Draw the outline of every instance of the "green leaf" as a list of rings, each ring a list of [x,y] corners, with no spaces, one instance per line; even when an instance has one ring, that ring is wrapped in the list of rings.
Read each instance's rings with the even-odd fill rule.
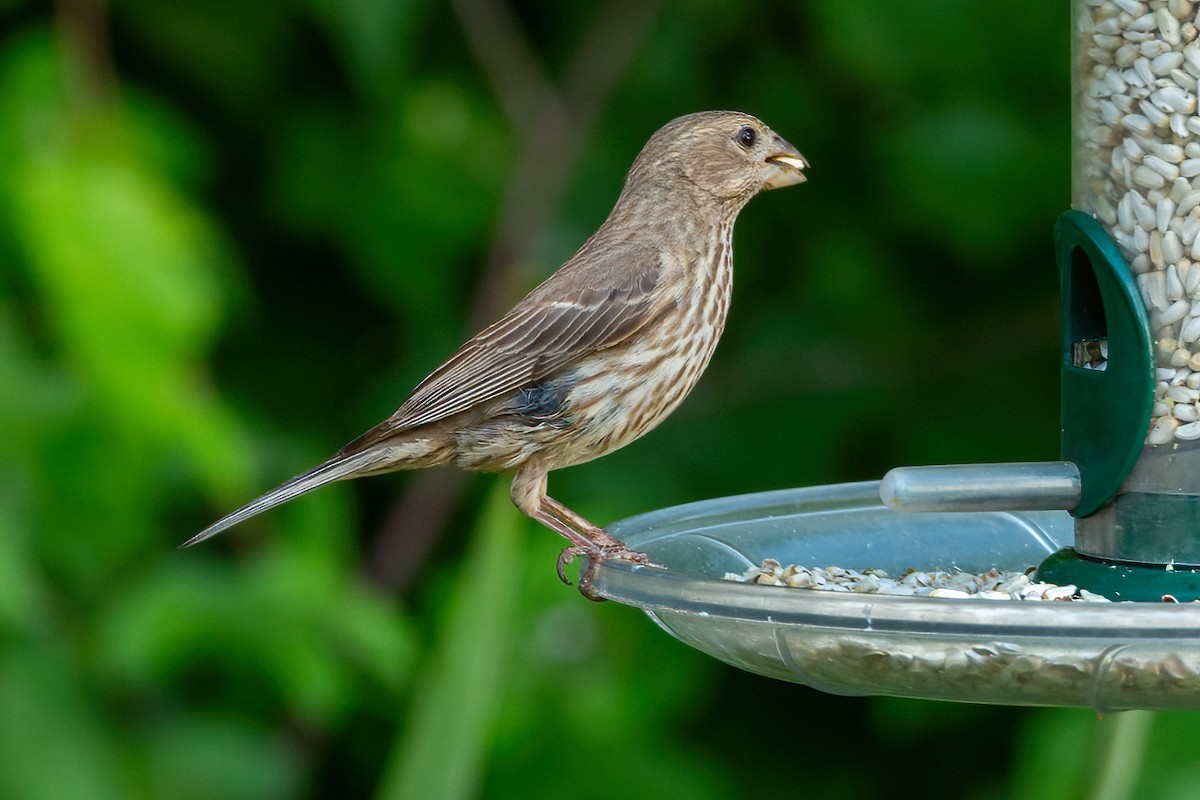
[[[276,730],[219,709],[204,712],[150,727],[143,737],[141,757],[142,780],[149,787],[148,796],[173,800],[205,800],[209,798],[259,800],[302,796],[303,755],[298,746]]]
[[[47,646],[41,642],[8,643],[0,655],[0,796],[31,799],[77,798],[81,800],[130,797],[119,767],[120,742],[111,736],[79,674],[71,652],[59,646]]]
[[[506,481],[496,480],[476,524],[472,547],[456,576],[437,640],[418,685],[409,722],[395,748],[377,797],[382,799],[419,797],[434,800],[474,796],[481,783],[490,736],[494,728],[510,658],[510,646],[516,635],[520,582],[515,579],[521,565],[523,519],[510,503]]]
[[[129,114],[122,105],[83,109],[73,107],[62,92],[63,60],[48,37],[36,35],[20,39],[7,51],[0,74],[0,113],[25,123],[0,141],[0,156],[7,156],[0,172],[0,192],[11,206],[10,226],[65,360],[126,442],[149,442],[165,453],[181,452],[215,495],[234,496],[248,483],[249,461],[243,436],[230,411],[213,396],[201,359],[215,337],[223,309],[222,277],[232,260],[231,250],[213,221],[175,183],[170,171],[155,161],[168,149],[147,146],[165,129],[145,113]]]

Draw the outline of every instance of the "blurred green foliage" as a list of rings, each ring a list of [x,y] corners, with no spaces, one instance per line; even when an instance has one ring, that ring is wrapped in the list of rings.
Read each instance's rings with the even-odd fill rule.
[[[397,475],[324,490],[191,551],[174,547],[214,516],[316,461],[385,415],[466,334],[550,272],[601,222],[637,149],[661,123],[688,111],[727,106],[758,114],[812,160],[809,184],[756,200],[738,223],[738,284],[726,338],[694,397],[647,441],[552,478],[553,493],[598,522],[689,500],[756,490],[877,477],[897,464],[1054,458],[1057,452],[1057,293],[1049,230],[1069,200],[1068,13],[1063,2],[956,0],[561,4],[529,2],[76,0],[49,6],[14,0],[0,4],[0,797],[418,797],[757,797],[764,783],[795,793],[872,798],[886,785],[927,785],[978,800],[1033,793],[1046,800],[1087,796],[1096,751],[1130,750],[1125,797],[1184,798],[1200,777],[1186,745],[1198,732],[1192,714],[1100,719],[1086,711],[1039,711],[830,696],[736,672],[674,643],[632,609],[587,604],[553,577],[556,538],[515,515],[497,481]]]

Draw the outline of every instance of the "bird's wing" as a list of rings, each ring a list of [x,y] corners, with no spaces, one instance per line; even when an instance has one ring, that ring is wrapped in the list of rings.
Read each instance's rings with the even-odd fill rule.
[[[342,453],[360,451],[396,433],[450,417],[543,378],[592,353],[616,345],[645,326],[660,310],[653,291],[659,280],[659,270],[649,269],[609,285],[587,286],[548,300],[550,286],[545,283],[497,322],[476,335],[416,387],[413,393],[389,418],[343,448]]]

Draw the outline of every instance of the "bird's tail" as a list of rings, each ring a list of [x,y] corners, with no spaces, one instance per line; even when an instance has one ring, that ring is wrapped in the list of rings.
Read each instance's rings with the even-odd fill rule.
[[[217,521],[201,531],[180,546],[184,548],[197,544],[249,518],[326,484],[367,472],[374,463],[380,460],[380,452],[368,450],[355,453],[342,453],[315,467],[293,478]]]

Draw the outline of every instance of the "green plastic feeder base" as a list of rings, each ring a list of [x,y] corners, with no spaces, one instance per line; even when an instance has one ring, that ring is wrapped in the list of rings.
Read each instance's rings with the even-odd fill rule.
[[[1200,599],[1200,569],[1185,567],[1176,568],[1171,565],[1144,565],[1095,559],[1080,555],[1073,548],[1065,548],[1045,559],[1038,568],[1037,580],[1062,585],[1072,584],[1117,601],[1138,601],[1161,602],[1167,596],[1181,602],[1189,602]]]
[[[1141,455],[1154,401],[1155,361],[1149,321],[1134,277],[1114,241],[1090,215],[1070,210],[1059,217],[1054,230],[1057,260],[1062,272],[1064,324],[1061,357],[1061,382],[1062,459],[1077,465],[1081,478],[1081,498],[1072,514],[1083,518],[1105,507],[1119,491]],[[1106,357],[1098,368],[1087,359],[1091,347],[1104,350]]]

